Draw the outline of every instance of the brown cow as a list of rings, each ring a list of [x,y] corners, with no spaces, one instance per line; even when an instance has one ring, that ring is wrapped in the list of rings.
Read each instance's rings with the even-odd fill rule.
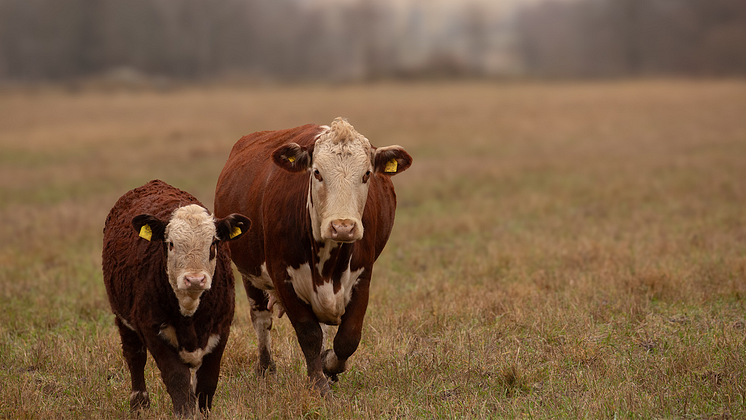
[[[227,241],[240,238],[249,228],[250,220],[238,213],[216,220],[196,198],[161,181],[156,180],[123,195],[112,208],[105,222],[102,260],[104,279],[111,307],[121,336],[123,353],[130,371],[132,386],[130,405],[132,411],[150,406],[145,384],[144,371],[148,349],[155,360],[172,401],[174,412],[180,415],[193,415],[196,399],[201,411],[209,411],[217,384],[222,354],[226,345],[234,312],[235,288]]]
[[[404,171],[411,165],[412,157],[399,146],[375,148],[345,120],[338,118],[329,126],[307,125],[287,130],[260,132],[245,136],[236,143],[218,180],[215,202],[216,216],[239,212],[248,216],[254,222],[253,229],[240,240],[230,244],[233,259],[241,274],[250,301],[252,322],[258,336],[259,354],[258,372],[274,371],[269,339],[272,322],[272,306],[280,302],[293,326],[306,360],[309,378],[323,396],[329,391],[329,378],[336,380],[338,374],[346,370],[347,360],[358,347],[367,304],[373,265],[388,240],[394,222],[396,198],[390,176]],[[324,351],[325,325],[339,325],[332,349]]]

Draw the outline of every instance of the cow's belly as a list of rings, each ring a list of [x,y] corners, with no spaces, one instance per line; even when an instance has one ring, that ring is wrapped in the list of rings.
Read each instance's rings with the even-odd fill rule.
[[[320,322],[332,325],[339,325],[341,322],[341,317],[345,314],[345,309],[351,298],[353,289],[357,283],[364,267],[352,272],[349,268],[342,274],[341,281],[341,287],[335,294],[333,290],[333,284],[330,280],[322,285],[318,286],[314,289],[310,264],[306,263],[296,269],[288,266],[287,271],[290,276],[295,293],[301,300],[310,305]]]

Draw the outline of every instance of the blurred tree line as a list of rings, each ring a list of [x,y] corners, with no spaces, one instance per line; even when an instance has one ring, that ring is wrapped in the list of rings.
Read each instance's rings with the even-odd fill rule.
[[[319,1],[309,0],[0,0],[0,79],[56,80],[102,74],[113,69],[130,69],[143,74],[183,78],[205,78],[234,73],[282,79],[357,79],[413,75],[429,72],[473,74],[486,72],[485,57],[500,49],[494,33],[503,29],[499,14],[482,12],[490,0],[448,1],[414,0],[405,8],[396,0]]]
[[[150,75],[192,79],[237,74],[278,79],[371,79],[389,77],[469,77],[529,74],[533,76],[596,77],[660,74],[746,75],[746,0],[550,0],[519,7],[521,0],[33,0],[0,0],[0,79],[31,80],[60,80],[99,75],[122,68]]]
[[[536,76],[571,77],[600,77],[670,75],[723,76],[746,75],[746,0],[583,0],[581,1],[543,3],[523,11],[518,22],[519,48],[525,71]]]

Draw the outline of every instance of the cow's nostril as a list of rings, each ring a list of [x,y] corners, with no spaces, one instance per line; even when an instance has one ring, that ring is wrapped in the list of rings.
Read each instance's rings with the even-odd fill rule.
[[[201,275],[186,275],[185,278],[185,286],[188,287],[200,287],[204,285],[206,280],[206,276],[203,274]]]
[[[333,220],[330,225],[330,229],[331,237],[338,240],[343,241],[348,241],[352,240],[355,232],[356,222],[352,220],[348,219]]]

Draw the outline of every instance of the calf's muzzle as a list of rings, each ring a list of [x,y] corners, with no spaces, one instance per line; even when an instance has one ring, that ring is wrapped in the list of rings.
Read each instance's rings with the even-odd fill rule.
[[[203,273],[189,273],[184,275],[181,288],[188,290],[201,290],[206,289],[207,280],[207,276]]]

